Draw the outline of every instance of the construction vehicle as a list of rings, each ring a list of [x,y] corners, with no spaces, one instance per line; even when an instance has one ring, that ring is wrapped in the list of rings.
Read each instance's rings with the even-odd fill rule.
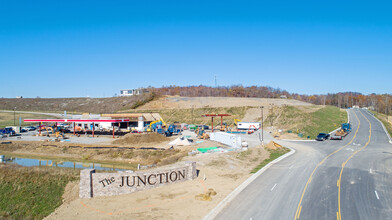
[[[351,124],[349,123],[344,123],[341,125],[341,129],[342,129],[346,132],[350,132],[352,128],[351,129]]]
[[[257,130],[261,128],[261,123],[259,122],[238,122],[237,125],[237,129],[240,130]]]
[[[339,129],[341,130],[338,130],[335,134],[331,136],[331,140],[341,140],[346,136],[348,135],[348,131],[347,133],[344,129]]]
[[[242,121],[238,119],[234,119],[234,125],[237,126],[238,122],[240,122]]]
[[[227,123],[223,123],[222,126],[219,126],[220,128],[219,127],[220,131],[225,132],[229,129],[228,128]]]
[[[162,129],[162,126],[167,127],[167,126],[164,120],[162,118],[159,120],[157,120],[150,123],[147,127],[146,131],[150,132],[153,131],[157,131],[155,132],[161,133],[163,132],[158,132],[159,131],[157,130],[162,131],[158,129]]]
[[[164,132],[165,136],[169,137],[169,136],[181,134],[182,130],[178,128],[178,126],[174,124],[170,124],[172,125],[169,125],[168,129]]]
[[[205,139],[209,139],[209,135],[205,132],[205,130],[201,128],[197,128],[195,132],[196,133],[198,138]]]
[[[197,128],[198,126],[193,124],[189,124],[188,127],[189,130],[195,130],[193,131],[197,130]]]

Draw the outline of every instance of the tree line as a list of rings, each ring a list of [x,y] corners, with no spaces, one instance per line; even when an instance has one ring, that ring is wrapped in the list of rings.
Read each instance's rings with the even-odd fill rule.
[[[293,99],[319,105],[332,105],[341,108],[347,108],[355,106],[372,108],[378,112],[386,113],[386,114],[390,113],[392,102],[392,96],[389,94],[374,94],[366,95],[356,92],[348,92],[332,93],[317,95],[307,95],[295,93],[291,93],[285,90],[264,86],[253,86],[245,87],[241,85],[224,86],[214,87],[205,86],[201,85],[197,86],[178,86],[173,85],[169,86],[164,86],[160,88],[149,87],[148,90],[154,94],[159,95],[163,95],[197,97],[238,97],[271,98],[284,98]]]

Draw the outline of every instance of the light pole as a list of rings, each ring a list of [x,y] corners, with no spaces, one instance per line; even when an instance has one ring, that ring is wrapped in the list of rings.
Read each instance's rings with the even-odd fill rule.
[[[16,107],[14,107],[14,126],[16,126],[15,117],[15,113]]]
[[[263,127],[263,120],[264,122],[263,116],[263,112],[264,106],[261,106],[261,119],[262,131],[261,129],[262,138],[261,143],[264,148],[264,142]]]
[[[192,105],[192,124],[194,124],[194,105]]]

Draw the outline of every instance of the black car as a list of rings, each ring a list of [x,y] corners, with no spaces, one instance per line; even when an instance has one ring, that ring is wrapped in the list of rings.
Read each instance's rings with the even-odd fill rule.
[[[199,128],[205,130],[209,129],[209,126],[205,125],[199,125]]]
[[[323,133],[319,133],[319,134],[316,138],[317,141],[321,141],[328,140],[330,136],[329,134]]]

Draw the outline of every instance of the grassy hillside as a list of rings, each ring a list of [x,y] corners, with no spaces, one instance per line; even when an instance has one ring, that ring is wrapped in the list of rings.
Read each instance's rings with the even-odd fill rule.
[[[70,181],[78,179],[79,170],[47,168],[30,168],[4,165],[0,165],[0,218],[19,219],[41,219],[53,212],[56,208],[62,204],[62,197],[66,184]]]
[[[131,109],[136,108],[155,98],[153,95],[145,94],[140,96],[122,97],[100,98],[30,98],[16,99],[0,98],[0,110],[12,110],[16,107],[17,111],[26,111],[49,112],[61,112],[65,111],[72,112],[79,112],[102,113],[108,113],[115,112],[126,109]]]
[[[163,109],[155,110],[157,109],[151,110],[134,110],[129,112],[158,112],[163,118],[167,123],[179,122],[191,124],[202,124],[211,125],[211,117],[202,117],[202,115],[207,114],[211,114],[215,113],[222,114],[229,114],[233,116],[229,117],[224,117],[222,122],[226,122],[228,125],[232,125],[234,122],[234,118],[239,118],[239,119],[243,118],[246,112],[249,107],[220,107],[216,108],[205,108],[185,109]],[[220,124],[220,117],[214,117],[214,125]],[[192,118],[192,110],[193,112],[193,121]]]
[[[271,120],[273,120],[276,127],[285,129],[286,130],[290,130],[294,133],[303,133],[305,137],[310,136],[311,139],[314,139],[318,133],[325,132],[329,132],[334,130],[339,127],[340,127],[341,123],[347,122],[347,113],[336,107],[332,106],[328,106],[320,108],[315,111],[307,111],[298,107],[290,106],[284,106],[281,110],[274,114],[270,114],[267,118],[267,124]]]
[[[377,113],[373,111],[372,110],[373,115],[381,121],[384,125],[391,137],[392,137],[392,125],[391,120],[392,116],[388,116],[389,120],[388,120],[386,115],[381,113]]]
[[[52,118],[56,118],[57,117],[39,114],[21,113],[16,113],[15,116],[15,123],[17,127],[19,124],[19,117],[23,118],[22,119],[22,126],[28,126],[32,124],[34,123],[25,123],[24,124],[23,119],[33,118],[38,119]],[[0,128],[3,128],[9,126],[14,126],[14,113],[8,112],[0,112]],[[36,123],[33,125],[37,125],[37,123]]]

